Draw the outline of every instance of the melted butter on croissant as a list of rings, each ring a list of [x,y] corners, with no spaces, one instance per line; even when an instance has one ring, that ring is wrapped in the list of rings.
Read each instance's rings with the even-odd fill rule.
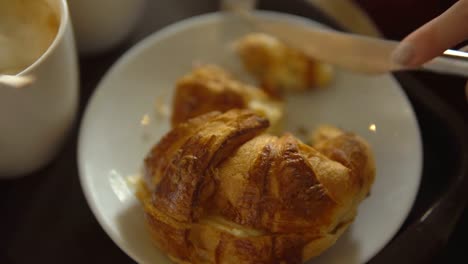
[[[248,109],[235,109],[224,112],[210,112],[177,124],[150,152],[145,160],[145,176],[138,195],[144,207],[147,223],[155,244],[177,263],[301,263],[321,253],[332,245],[353,221],[359,204],[369,193],[375,174],[375,164],[368,144],[356,135],[328,127],[318,128],[313,147],[306,145],[290,134],[278,137],[265,133],[270,123],[267,119]]]

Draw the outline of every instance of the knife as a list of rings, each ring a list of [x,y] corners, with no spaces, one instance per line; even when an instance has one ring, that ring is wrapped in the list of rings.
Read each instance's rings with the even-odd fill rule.
[[[421,69],[439,73],[456,75],[468,77],[468,53],[456,50],[446,50],[441,56],[437,57],[418,68],[411,68],[396,64],[391,59],[392,54],[399,42],[395,41],[343,32],[331,29],[317,27],[299,20],[297,23],[293,23],[276,20],[261,20],[256,17],[249,5],[240,5],[239,2],[229,1],[225,1],[230,3],[226,9],[238,15],[252,26],[255,31],[266,33],[276,37],[284,42],[291,47],[301,51],[312,58],[338,66],[356,72],[371,74],[382,74],[396,71]]]
[[[371,74],[382,74],[394,71],[418,69],[405,67],[394,63],[391,58],[392,53],[400,42],[341,32],[334,30],[314,27],[305,23],[287,23],[280,21],[261,21],[254,18],[252,21],[256,30],[275,36],[292,47],[300,50],[310,57],[354,71]],[[435,58],[420,67],[422,69],[445,74],[453,74],[468,77],[468,53],[456,50],[446,50],[443,55]]]

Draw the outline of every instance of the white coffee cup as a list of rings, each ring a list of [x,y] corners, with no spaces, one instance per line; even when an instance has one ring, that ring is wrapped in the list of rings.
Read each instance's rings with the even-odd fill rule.
[[[78,104],[78,74],[77,59],[73,33],[66,0],[45,0],[56,13],[60,21],[57,34],[48,49],[35,61],[16,75],[32,76],[36,79],[30,86],[19,89],[4,87],[0,90],[0,178],[10,178],[28,174],[42,167],[52,160],[56,155],[74,122]]]

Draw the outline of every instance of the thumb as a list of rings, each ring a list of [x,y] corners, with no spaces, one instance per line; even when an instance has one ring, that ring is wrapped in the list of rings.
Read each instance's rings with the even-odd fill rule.
[[[437,56],[441,54],[446,50],[465,40],[468,36],[468,27],[464,25],[468,24],[468,0],[460,0],[442,14],[421,27],[412,33],[403,40],[396,49],[392,57],[395,63],[405,66],[414,67],[421,65]]]

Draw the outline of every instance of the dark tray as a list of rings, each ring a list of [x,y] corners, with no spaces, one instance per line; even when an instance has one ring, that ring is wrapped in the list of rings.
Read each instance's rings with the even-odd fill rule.
[[[95,219],[86,203],[79,184],[76,157],[77,125],[57,159],[47,167],[33,174],[20,179],[0,182],[0,263],[128,263],[132,262],[105,234]],[[442,249],[464,205],[463,189],[468,190],[467,182],[464,177],[467,173],[468,149],[466,137],[468,134],[463,120],[449,107],[414,78],[413,74],[401,73],[396,75],[412,103],[417,115],[423,138],[424,154],[424,166],[421,188],[411,213],[397,235],[370,263],[426,263]],[[171,1],[161,1],[151,0],[149,4],[144,21],[132,40],[108,53],[97,56],[80,58],[81,78],[81,92],[80,117],[90,95],[100,79],[115,60],[139,39],[168,24],[187,17],[217,10],[218,4],[216,0],[198,1],[187,0]],[[334,22],[316,10],[299,0],[277,1],[266,1],[260,1],[260,8],[291,13],[311,18],[333,27],[338,28]]]

